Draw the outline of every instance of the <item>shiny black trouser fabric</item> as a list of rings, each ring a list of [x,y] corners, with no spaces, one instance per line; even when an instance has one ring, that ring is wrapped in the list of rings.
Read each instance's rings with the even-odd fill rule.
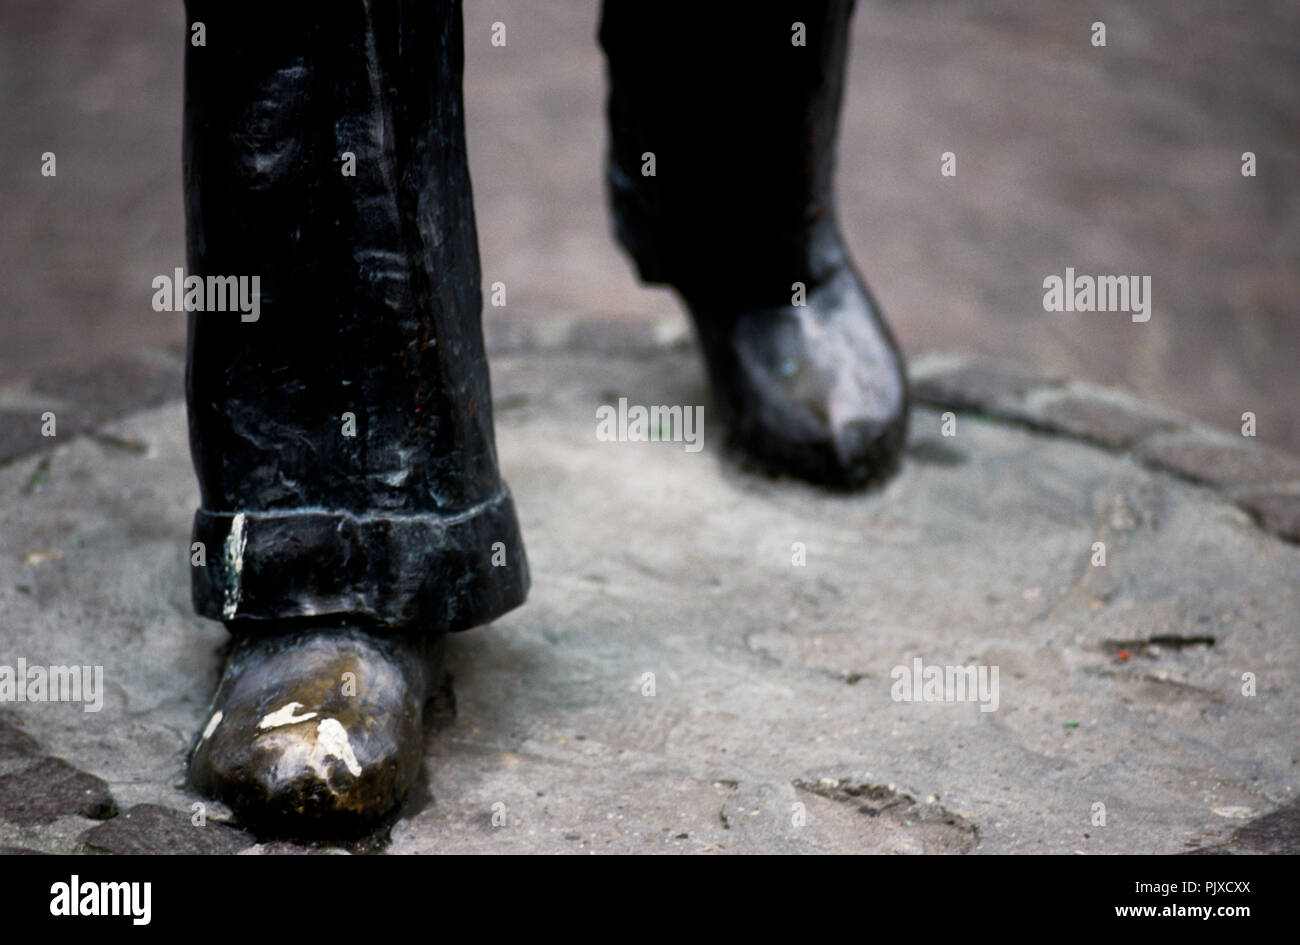
[[[259,275],[262,307],[256,323],[229,312],[190,313],[187,380],[191,447],[202,495],[192,537],[206,546],[207,565],[193,568],[192,594],[199,614],[226,621],[233,631],[271,629],[287,620],[344,621],[423,633],[480,625],[523,601],[529,576],[512,500],[498,473],[487,367],[480,326],[480,270],[465,147],[461,92],[463,49],[460,4],[380,0],[322,5],[189,0],[188,20],[206,25],[206,46],[187,46],[184,153],[189,274]],[[342,174],[347,152],[355,155],[355,177]],[[344,436],[345,414],[355,415],[355,436]]]
[[[524,601],[530,579],[513,503],[498,473],[487,367],[481,333],[480,269],[465,146],[461,91],[463,41],[460,3],[452,0],[378,0],[324,5],[187,0],[187,21],[205,23],[206,46],[186,46],[184,153],[189,275],[260,277],[260,318],[246,323],[236,311],[190,313],[187,383],[191,447],[202,496],[192,535],[206,550],[206,564],[192,568],[196,611],[249,633],[307,620],[353,623],[408,632],[460,630],[486,622]],[[608,170],[617,231],[646,279],[688,286],[722,275],[743,295],[746,272],[807,277],[809,236],[829,214],[829,181],[850,0],[783,5],[664,4],[610,0],[603,13],[599,38],[609,57],[611,133]],[[808,47],[791,46],[791,23],[805,22]],[[639,174],[645,151],[655,152],[656,177]],[[345,153],[355,154],[355,177],[342,174]],[[355,416],[355,436],[345,436],[345,415]]]
[[[609,73],[607,184],[618,237],[631,254],[644,281],[672,284],[699,309],[720,311],[788,304],[793,281],[816,285],[842,260],[830,191],[853,0],[773,0],[759,3],[605,0],[599,34]],[[654,176],[643,174],[646,154],[654,154]],[[801,24],[803,45],[795,45],[795,24]]]

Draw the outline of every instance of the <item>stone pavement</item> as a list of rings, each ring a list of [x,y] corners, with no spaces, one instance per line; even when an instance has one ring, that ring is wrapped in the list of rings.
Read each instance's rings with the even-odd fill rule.
[[[755,477],[725,461],[706,406],[702,453],[675,443],[599,442],[595,408],[623,397],[638,405],[704,404],[704,380],[677,321],[645,325],[499,321],[489,333],[501,463],[518,501],[535,581],[529,604],[493,625],[452,638],[449,683],[432,706],[423,781],[389,830],[335,852],[550,852],[1247,853],[1300,851],[1296,728],[1300,666],[1300,463],[1239,436],[1212,432],[1128,396],[967,357],[931,355],[913,363],[918,399],[904,472],[878,493],[845,496]],[[187,450],[177,351],[159,350],[62,377],[0,389],[4,442],[29,426],[58,389],[59,436],[15,447],[0,470],[0,664],[103,666],[103,710],[66,703],[0,705],[0,848],[51,852],[305,852],[305,848],[244,833],[218,804],[199,810],[183,782],[183,763],[216,681],[224,630],[191,614],[188,598],[188,529],[197,498]],[[996,703],[894,701],[894,670],[922,665],[998,667]]]

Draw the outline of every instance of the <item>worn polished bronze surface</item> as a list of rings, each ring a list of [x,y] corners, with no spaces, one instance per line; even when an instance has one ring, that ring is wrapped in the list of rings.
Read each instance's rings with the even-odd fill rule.
[[[190,778],[197,789],[228,804],[244,823],[267,830],[303,835],[356,834],[374,825],[400,803],[420,770],[422,705],[438,684],[444,637],[424,636],[383,638],[353,627],[245,636],[235,641],[204,727],[191,757]]]

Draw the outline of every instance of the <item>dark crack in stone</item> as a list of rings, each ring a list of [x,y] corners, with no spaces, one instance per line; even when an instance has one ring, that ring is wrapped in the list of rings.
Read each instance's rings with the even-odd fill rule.
[[[1040,387],[1056,387],[1062,384],[1060,378],[1039,376],[1024,372],[1013,366],[995,362],[970,362],[912,380],[912,389],[917,401],[938,406],[961,410],[976,410],[992,412],[996,405],[1017,402],[1023,399],[1030,391]]]
[[[1085,439],[1111,449],[1126,449],[1149,436],[1175,431],[1179,426],[1175,421],[1143,412],[1139,405],[1124,405],[1084,395],[1070,393],[1041,407],[1042,417],[1046,424],[1067,434]]]
[[[1187,436],[1172,435],[1155,439],[1144,444],[1141,450],[1149,463],[1193,481],[1221,488],[1245,487],[1300,480],[1300,461],[1286,455],[1245,441],[1238,443],[1226,440]]]
[[[1256,492],[1237,498],[1239,505],[1254,515],[1256,519],[1262,527],[1292,541],[1300,542],[1300,493],[1279,490]]]
[[[907,453],[910,459],[919,463],[942,467],[952,467],[962,465],[968,461],[968,456],[964,451],[950,446],[935,438],[924,438],[916,441],[907,447]]]
[[[891,786],[852,782],[836,778],[794,779],[791,783],[796,790],[821,797],[855,810],[857,814],[874,821],[888,822],[914,832],[910,839],[929,852],[965,854],[974,849],[980,838],[977,824],[939,804],[937,797],[919,801],[911,795]]]

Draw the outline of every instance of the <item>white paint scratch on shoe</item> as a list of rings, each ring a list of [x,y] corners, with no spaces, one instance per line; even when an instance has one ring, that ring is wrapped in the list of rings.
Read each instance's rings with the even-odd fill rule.
[[[280,709],[265,716],[259,723],[259,729],[264,730],[298,723],[317,717],[317,713],[313,711],[300,715],[296,715],[297,711],[303,708],[302,704],[295,701],[285,705]]]
[[[230,533],[226,537],[223,550],[226,582],[223,591],[223,617],[229,619],[235,616],[242,597],[242,581],[243,559],[247,542],[245,531],[246,518],[242,511],[233,516]]]
[[[337,719],[327,718],[319,723],[317,731],[317,745],[326,757],[331,756],[342,760],[350,773],[355,777],[359,777],[362,770],[350,743],[346,729]]]
[[[210,738],[222,720],[223,716],[223,711],[217,710],[208,722],[202,733],[202,741]]]

